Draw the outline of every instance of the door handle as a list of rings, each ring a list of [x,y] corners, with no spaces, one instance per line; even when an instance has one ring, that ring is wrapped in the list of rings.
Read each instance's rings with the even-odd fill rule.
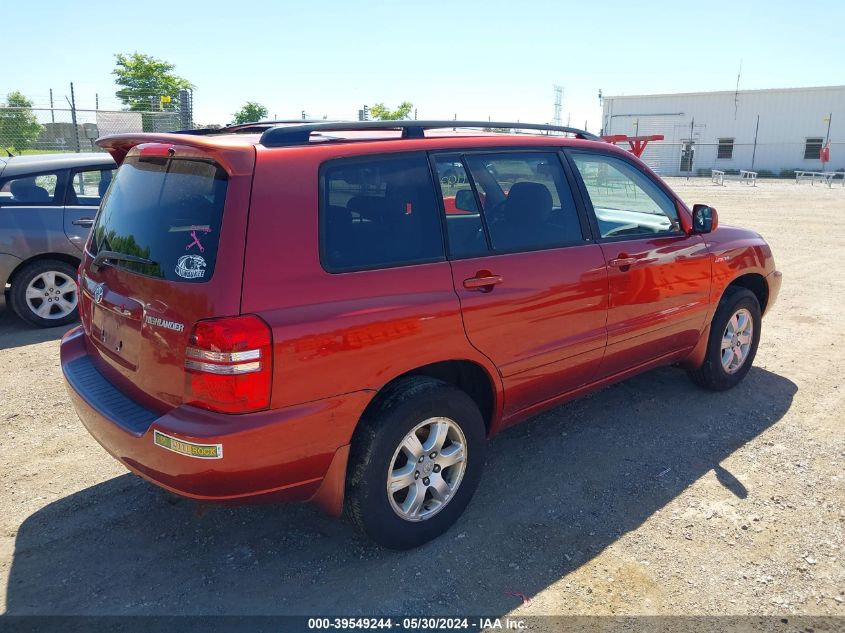
[[[620,256],[620,257],[612,259],[608,262],[609,265],[615,267],[622,269],[626,269],[637,262],[637,258],[633,257],[628,257]]]
[[[72,221],[72,224],[78,226],[91,227],[94,222],[93,218],[84,217]]]
[[[478,290],[484,292],[490,292],[494,286],[503,282],[502,276],[490,274],[479,275],[464,280],[463,283],[464,288],[472,290]]]

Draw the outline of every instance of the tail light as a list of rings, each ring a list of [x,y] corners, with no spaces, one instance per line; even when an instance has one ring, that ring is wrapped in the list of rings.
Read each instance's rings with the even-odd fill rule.
[[[246,413],[268,408],[270,403],[273,358],[272,353],[272,332],[264,321],[253,315],[199,321],[194,327],[186,351],[185,366],[186,370],[185,403],[214,411],[228,413]]]

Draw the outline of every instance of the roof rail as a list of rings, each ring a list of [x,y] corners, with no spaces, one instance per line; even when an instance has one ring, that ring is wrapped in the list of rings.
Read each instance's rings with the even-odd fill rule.
[[[287,120],[274,120],[249,122],[238,124],[233,124],[217,128],[202,128],[178,130],[171,133],[177,134],[204,135],[234,133],[239,134],[263,132],[270,128],[277,126],[335,122],[334,120],[330,121],[323,119],[291,119]]]
[[[549,132],[560,132],[573,134],[576,138],[588,140],[601,140],[601,138],[586,131],[575,128],[543,124],[504,122],[447,120],[429,120],[425,121],[409,120],[389,120],[383,121],[323,122],[270,127],[261,135],[260,144],[269,147],[293,146],[307,144],[312,133],[336,131],[383,130],[402,130],[402,138],[425,138],[425,130],[453,128],[472,128],[522,130],[535,130]]]

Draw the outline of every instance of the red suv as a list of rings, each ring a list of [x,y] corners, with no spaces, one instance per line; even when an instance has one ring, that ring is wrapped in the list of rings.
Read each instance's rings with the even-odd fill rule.
[[[81,324],[61,341],[61,365],[82,422],[105,449],[133,472],[179,495],[207,501],[236,502],[264,500],[311,501],[335,516],[345,510],[370,538],[390,548],[410,548],[443,533],[462,514],[479,482],[485,459],[485,439],[521,420],[592,390],[658,366],[676,363],[703,387],[719,390],[735,386],[749,371],[759,342],[762,314],[773,304],[782,281],[767,243],[755,232],[718,225],[715,209],[699,204],[691,210],[635,156],[578,129],[503,123],[406,121],[249,126],[213,133],[119,135],[99,140],[120,166],[100,208],[79,269]],[[535,129],[543,134],[499,134],[480,131],[483,127]]]

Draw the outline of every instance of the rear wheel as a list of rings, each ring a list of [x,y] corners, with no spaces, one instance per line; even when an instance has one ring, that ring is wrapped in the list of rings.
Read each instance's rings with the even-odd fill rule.
[[[57,260],[37,260],[26,265],[16,274],[12,282],[10,297],[12,308],[20,317],[31,324],[41,327],[55,327],[65,325],[76,320],[78,315],[78,290],[76,280],[76,269],[68,263]]]
[[[405,549],[417,546],[442,534],[456,521],[468,504],[479,482],[484,463],[485,427],[478,407],[467,394],[446,383],[432,378],[419,376],[402,379],[388,388],[362,422],[353,441],[347,489],[347,512],[362,531],[379,544],[394,549]]]
[[[761,314],[759,302],[753,293],[743,288],[729,288],[723,297],[712,320],[705,359],[699,368],[687,372],[691,380],[702,387],[717,391],[725,390],[733,387],[741,381],[751,368],[759,343],[761,327]]]

